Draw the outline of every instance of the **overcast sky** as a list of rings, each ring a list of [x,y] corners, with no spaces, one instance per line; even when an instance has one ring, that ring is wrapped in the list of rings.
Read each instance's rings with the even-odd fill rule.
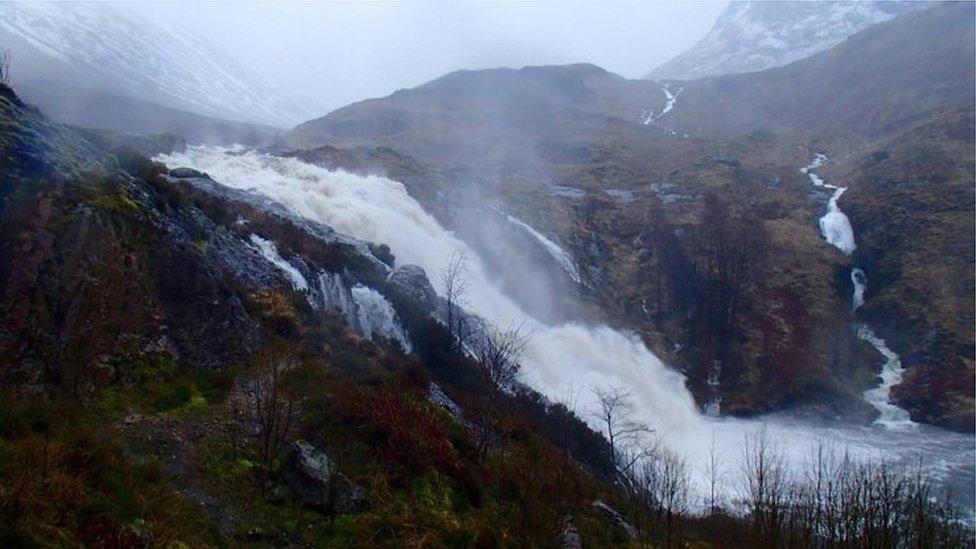
[[[627,77],[638,78],[693,44],[707,32],[727,2],[660,2],[428,3],[224,2],[134,2],[124,4],[145,16],[172,22],[211,40],[251,69],[257,70],[328,110],[362,99],[386,95],[398,89],[412,87],[458,69],[590,62]]]

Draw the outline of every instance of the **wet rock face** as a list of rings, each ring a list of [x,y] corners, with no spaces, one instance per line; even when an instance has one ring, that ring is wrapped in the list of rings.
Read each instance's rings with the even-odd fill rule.
[[[169,175],[174,178],[180,179],[193,178],[207,178],[206,174],[190,168],[183,167],[179,167],[170,170]]]
[[[305,504],[327,512],[345,513],[353,511],[361,507],[364,501],[364,488],[354,484],[335,470],[334,464],[326,454],[305,441],[299,440],[291,443],[285,460],[281,469],[281,475],[296,498]]]
[[[424,269],[416,265],[403,265],[393,272],[389,281],[402,289],[409,295],[416,300],[427,310],[435,310],[438,302],[438,297]]]

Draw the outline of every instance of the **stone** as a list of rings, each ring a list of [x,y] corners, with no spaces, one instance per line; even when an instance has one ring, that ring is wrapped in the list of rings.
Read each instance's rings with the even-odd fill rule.
[[[607,519],[622,530],[632,539],[637,539],[638,535],[636,529],[628,522],[624,518],[619,512],[604,501],[598,499],[591,504],[597,510]]]
[[[180,179],[197,178],[207,178],[206,174],[194,169],[190,168],[182,167],[177,167],[179,168],[174,168],[169,171],[169,175],[174,178]]]
[[[411,265],[407,264],[400,267],[395,270],[390,277],[390,282],[402,289],[409,295],[415,299],[428,311],[435,310],[438,301],[438,297],[423,268],[416,265]]]
[[[352,483],[340,473],[335,470],[333,463],[325,452],[317,449],[306,441],[298,440],[291,443],[281,469],[281,475],[295,498],[307,505],[326,512],[348,513],[361,508],[365,498],[365,492],[363,488]]]

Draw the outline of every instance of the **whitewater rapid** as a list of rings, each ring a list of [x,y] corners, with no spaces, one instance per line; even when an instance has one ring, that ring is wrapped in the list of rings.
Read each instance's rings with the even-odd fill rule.
[[[852,254],[856,247],[853,230],[848,217],[840,209],[838,205],[839,200],[847,188],[828,184],[812,170],[821,166],[828,159],[825,155],[817,153],[811,163],[799,169],[802,173],[806,174],[815,186],[832,190],[834,191],[829,200],[827,212],[819,220],[822,235],[826,241],[848,255]]]
[[[884,339],[877,336],[866,325],[858,325],[856,334],[858,338],[871,344],[884,358],[879,376],[879,385],[862,393],[865,400],[878,411],[879,415],[875,423],[889,429],[907,430],[918,426],[911,420],[909,412],[890,402],[891,389],[902,381],[904,370],[898,355],[888,347]],[[800,169],[801,173],[806,174],[815,186],[835,190],[828,203],[828,211],[820,219],[821,232],[826,241],[849,255],[856,249],[852,227],[848,218],[840,209],[837,202],[847,188],[828,184],[812,170],[821,167],[828,157],[821,153],[817,153],[811,162]],[[850,277],[853,287],[851,311],[856,312],[864,304],[867,287],[867,275],[862,269],[855,267],[851,269]]]
[[[397,182],[379,176],[359,176],[340,171],[333,172],[292,158],[276,157],[252,151],[229,153],[219,148],[192,147],[183,152],[155,158],[171,167],[189,167],[210,174],[218,183],[271,198],[301,216],[363,240],[390,245],[399,265],[414,264],[424,267],[438,292],[443,292],[439,275],[458,252],[468,256],[468,309],[502,327],[521,324],[531,335],[525,354],[523,381],[554,401],[562,401],[597,430],[602,429],[592,412],[597,408],[593,390],[620,387],[632,394],[634,419],[649,425],[658,440],[687,461],[697,489],[703,494],[707,483],[708,448],[714,438],[729,476],[741,471],[742,448],[746,435],[765,425],[771,438],[781,440],[781,448],[788,462],[800,468],[812,454],[813,445],[832,440],[854,455],[885,456],[893,459],[914,458],[919,451],[932,466],[927,470],[940,478],[958,474],[960,462],[972,464],[972,448],[959,450],[958,440],[933,437],[924,446],[917,443],[932,433],[924,429],[906,438],[859,426],[817,426],[780,416],[751,420],[705,417],[700,413],[680,373],[666,366],[637,336],[605,326],[575,323],[549,324],[531,317],[502,289],[474,250],[443,227]],[[740,485],[731,480],[725,489],[733,493]],[[947,462],[942,454],[953,456]]]

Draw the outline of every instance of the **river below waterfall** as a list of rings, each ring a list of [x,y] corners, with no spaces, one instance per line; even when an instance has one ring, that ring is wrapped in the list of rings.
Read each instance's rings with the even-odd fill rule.
[[[526,351],[523,381],[556,402],[574,400],[577,414],[599,429],[589,412],[595,408],[594,388],[625,387],[633,395],[635,418],[651,427],[661,442],[687,461],[697,488],[704,494],[709,447],[714,439],[726,477],[724,489],[731,497],[743,487],[738,480],[746,437],[764,426],[795,471],[805,468],[815,446],[821,442],[856,456],[922,464],[923,470],[934,479],[949,484],[968,510],[973,508],[974,458],[973,437],[922,425],[910,431],[893,431],[878,425],[821,424],[781,415],[751,419],[709,418],[700,413],[680,373],[666,366],[637,336],[605,326],[576,323],[549,324],[529,316],[488,274],[487,266],[469,246],[443,227],[397,182],[382,177],[354,175],[340,171],[332,172],[296,159],[276,157],[252,151],[228,151],[224,149],[201,147],[156,158],[170,167],[188,167],[207,173],[222,185],[263,195],[276,201],[300,215],[360,239],[389,245],[399,264],[415,264],[425,268],[437,290],[441,292],[439,275],[457,252],[468,256],[468,309],[500,326],[521,322],[532,335]]]

